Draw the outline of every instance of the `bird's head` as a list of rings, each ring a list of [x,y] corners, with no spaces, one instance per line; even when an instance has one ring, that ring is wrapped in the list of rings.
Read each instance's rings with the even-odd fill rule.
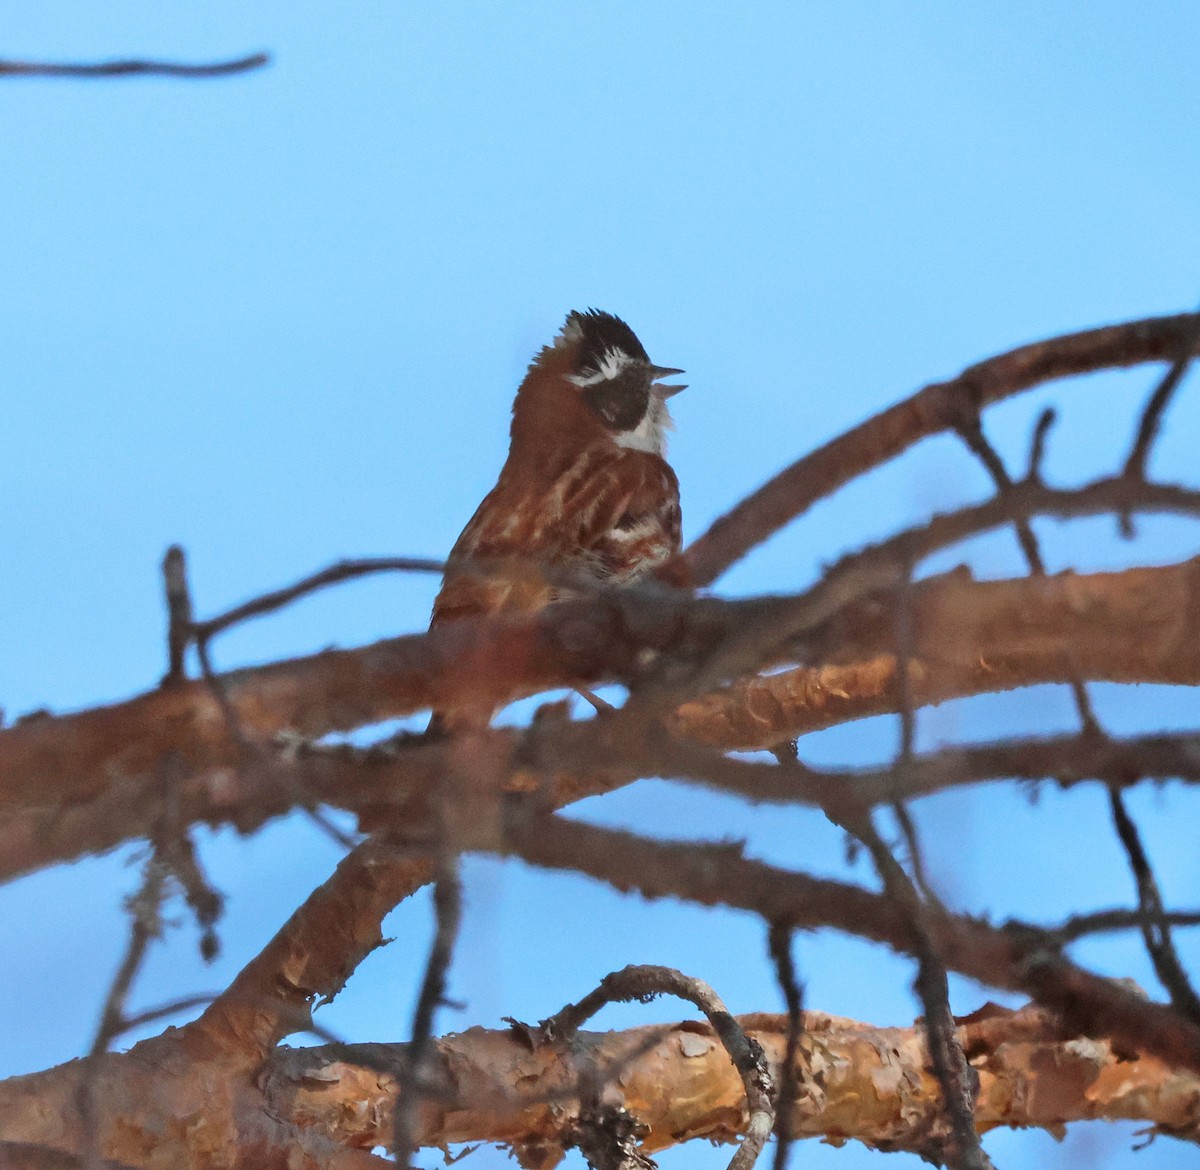
[[[665,433],[672,425],[666,400],[686,387],[657,381],[684,371],[654,365],[632,329],[622,319],[600,310],[572,311],[552,344],[541,351],[531,366],[514,405],[514,442],[521,432],[533,440],[544,425],[541,442],[553,442],[553,427],[565,427],[577,433],[606,434],[616,445],[660,455],[665,452]]]

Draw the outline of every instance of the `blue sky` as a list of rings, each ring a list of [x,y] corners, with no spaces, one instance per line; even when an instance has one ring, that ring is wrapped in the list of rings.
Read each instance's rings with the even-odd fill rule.
[[[596,305],[627,317],[656,361],[688,369],[673,445],[689,537],[789,460],[929,381],[1026,340],[1106,322],[1192,308],[1200,298],[1200,161],[1196,125],[1200,9],[1193,4],[659,3],[415,5],[398,0],[318,5],[49,1],[6,14],[0,56],[71,60],[137,55],[203,60],[269,49],[269,70],[213,83],[4,81],[0,86],[0,357],[4,375],[0,459],[0,700],[10,717],[43,705],[61,711],[127,696],[156,682],[164,659],[157,563],[169,542],[186,545],[198,609],[207,614],[346,555],[445,553],[503,461],[510,399],[526,363],[570,309]],[[737,1011],[776,1007],[759,925],[747,918],[622,899],[584,881],[481,861],[469,866],[469,921],[451,992],[470,1007],[443,1027],[544,1016],[626,962],[667,962],[710,980]],[[915,809],[941,889],[964,909],[1055,918],[1075,908],[1129,903],[1132,891],[1097,792],[1045,793],[1037,807],[1001,788],[931,799]],[[126,850],[0,889],[6,968],[0,1000],[0,1074],[37,1068],[85,1049],[125,935],[120,902],[138,878]],[[136,992],[139,1004],[221,986],[335,862],[335,849],[306,823],[288,820],[248,841],[205,834],[202,853],[230,902],[219,963],[205,971],[186,923],[157,948]],[[986,491],[984,478],[951,440],[933,440],[822,504],[717,584],[730,595],[802,586],[842,551]],[[579,812],[672,835],[744,836],[758,855],[842,874],[841,840],[811,814],[742,806],[664,783],[640,785]],[[1144,369],[1053,386],[989,414],[988,431],[1015,460],[1042,405],[1061,407],[1047,470],[1066,483],[1115,467],[1156,370]],[[423,628],[436,583],[398,578],[353,585],[226,636],[215,652],[226,667]],[[819,934],[797,943],[811,1006],[881,1023],[912,1020],[909,965],[856,942]],[[400,942],[371,958],[324,1020],[351,1039],[402,1039],[428,930],[428,905],[416,898],[388,923]],[[1043,529],[1052,567],[1170,561],[1196,551],[1187,524],[1147,522],[1131,547],[1098,521]],[[1068,700],[1042,690],[946,707],[921,718],[922,743],[1071,725]],[[1170,898],[1200,902],[1190,794],[1171,788],[1134,798]],[[1130,1128],[1074,1132],[1062,1148],[1040,1133],[987,1139],[1001,1166],[1124,1165]],[[1115,731],[1188,725],[1195,700],[1164,688],[1096,689],[1100,714]],[[828,763],[884,759],[895,743],[895,725],[879,719],[812,738],[807,757]],[[1194,381],[1174,409],[1154,466],[1166,478],[1187,479],[1199,414]],[[1011,538],[1003,533],[951,554],[986,575],[1020,572]],[[1087,962],[1155,984],[1132,942],[1081,948]],[[805,1165],[885,1165],[862,1149],[803,1148]],[[1187,1150],[1161,1141],[1138,1157],[1147,1170],[1182,1165]],[[613,1026],[679,1014],[666,1004],[610,1014]],[[724,1164],[706,1148],[663,1159],[664,1166]],[[973,1010],[987,993],[956,980],[955,1008]]]

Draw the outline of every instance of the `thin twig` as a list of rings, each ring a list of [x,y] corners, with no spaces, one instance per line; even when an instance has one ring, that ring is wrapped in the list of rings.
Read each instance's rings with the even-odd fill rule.
[[[1200,346],[1200,315],[1195,326],[1182,340],[1175,358],[1151,395],[1141,415],[1135,438],[1122,473],[1129,478],[1145,479],[1146,467],[1152,447],[1157,437],[1163,415]]]
[[[1058,927],[1046,931],[1062,946],[1092,934],[1114,932],[1143,927],[1148,924],[1186,928],[1200,926],[1200,910],[1148,913],[1140,908],[1135,910],[1117,910],[1097,911],[1068,918]]]
[[[597,988],[575,1004],[570,1004],[542,1023],[543,1032],[550,1038],[570,1038],[592,1016],[608,1003],[636,1001],[646,1003],[661,994],[670,994],[692,1003],[704,1012],[742,1079],[745,1090],[749,1117],[744,1137],[729,1165],[729,1170],[750,1170],[774,1126],[773,1085],[762,1048],[746,1034],[709,984],[673,969],[659,966],[633,965],[605,976]]]
[[[158,816],[150,839],[155,854],[181,888],[187,904],[192,911],[201,933],[200,954],[206,962],[212,961],[219,952],[219,941],[215,928],[223,909],[223,898],[210,883],[200,864],[189,831],[190,827],[182,807],[181,792],[184,770],[183,760],[174,752],[163,761],[161,784],[157,802]]]
[[[785,1000],[788,1023],[788,1032],[777,1100],[775,1129],[777,1141],[773,1162],[774,1170],[785,1170],[793,1137],[792,1115],[796,1104],[798,1082],[796,1068],[803,1029],[803,987],[798,979],[791,951],[793,929],[786,924],[772,921],[768,934],[768,949],[775,968],[776,978]]]
[[[941,1088],[950,1135],[945,1147],[936,1154],[955,1170],[984,1170],[991,1165],[981,1146],[975,1124],[975,1099],[978,1089],[977,1080],[966,1059],[950,1007],[946,967],[925,925],[925,910],[919,892],[878,833],[869,813],[839,823],[862,841],[872,857],[886,893],[907,923],[918,968],[915,988],[924,1007],[927,1038],[933,1072]]]
[[[913,759],[916,733],[916,719],[910,673],[910,666],[913,654],[912,585],[912,566],[904,573],[896,591],[896,602],[893,630],[898,688],[898,711],[900,726],[900,744],[892,769],[900,783]],[[896,798],[892,803],[892,810],[905,842],[913,877],[926,902],[941,905],[927,878],[923,854],[915,823],[904,801]]]
[[[235,708],[230,700],[223,681],[213,668],[210,656],[207,636],[197,635],[195,641],[197,656],[201,669],[201,676],[223,716],[229,736],[240,749],[249,750],[251,746],[250,740],[243,730]]]
[[[207,640],[234,625],[278,610],[298,599],[325,588],[365,576],[388,572],[440,574],[445,571],[446,562],[422,558],[394,558],[381,557],[343,560],[312,574],[289,586],[268,592],[236,606],[212,618],[194,624],[196,638]]]
[[[1134,440],[1123,469],[1123,475],[1129,479],[1144,481],[1150,453],[1159,431],[1162,417],[1181,382],[1200,344],[1200,324],[1184,339],[1173,361],[1149,398],[1142,412]],[[1117,516],[1119,533],[1126,539],[1132,539],[1136,534],[1131,511],[1123,511]]]
[[[1032,433],[1025,481],[1039,483],[1044,482],[1042,472],[1049,433],[1058,418],[1054,407],[1047,407],[1040,413]]]
[[[205,1007],[216,999],[219,993],[213,992],[182,997],[122,1018],[118,1029],[111,1034],[113,1038],[162,1019],[178,1015],[194,1008]]]
[[[1145,947],[1160,981],[1169,994],[1173,1007],[1196,1023],[1200,1023],[1200,999],[1192,986],[1172,940],[1170,926],[1163,919],[1163,903],[1159,887],[1136,825],[1129,813],[1120,789],[1111,785],[1108,790],[1112,819],[1136,882],[1140,909],[1146,917],[1140,925]]]
[[[263,67],[270,62],[269,54],[259,52],[235,59],[220,62],[189,64],[159,60],[121,59],[97,63],[68,63],[0,60],[0,76],[71,78],[104,78],[138,76],[161,76],[187,78],[212,78],[242,73]]]
[[[989,473],[999,496],[1012,489],[1013,483],[999,454],[986,438],[979,415],[977,413],[962,421],[957,429],[964,442]],[[1044,563],[1028,517],[1018,515],[1013,522],[1019,543],[1033,575],[1042,577],[1046,572]]]
[[[978,414],[961,424],[959,432],[970,449],[978,458],[992,478],[998,497],[1002,497],[1013,489],[1014,483],[1001,457],[985,436]],[[1016,516],[1014,523],[1020,545],[1032,576],[1041,577],[1046,575],[1045,562],[1028,516]],[[1103,735],[1088,692],[1082,680],[1076,677],[1069,684],[1080,719],[1082,734],[1087,735]],[[1043,412],[1035,429],[1029,474],[1025,482],[1041,482],[1037,472],[1040,467],[1045,432],[1054,417]]]
[[[416,1126],[420,1099],[429,1091],[429,1059],[433,1046],[433,1025],[437,1008],[444,1005],[448,971],[461,922],[462,888],[456,859],[444,854],[439,858],[433,890],[436,924],[434,937],[414,1015],[408,1055],[400,1080],[400,1087],[394,1114],[394,1135],[393,1152],[397,1165],[404,1170],[411,1166],[416,1146]]]
[[[162,568],[164,590],[168,613],[168,671],[160,684],[165,686],[180,682],[186,678],[185,665],[186,649],[192,638],[193,622],[193,608],[187,579],[186,558],[183,548],[177,544],[169,547],[163,559]]]
[[[101,1166],[101,1146],[95,1096],[101,1058],[114,1038],[126,1029],[124,1008],[132,983],[144,960],[148,945],[162,933],[161,911],[169,871],[156,852],[152,852],[146,863],[141,886],[128,904],[131,915],[130,933],[125,952],[108,990],[94,1038],[85,1060],[84,1073],[80,1080],[76,1100],[82,1131],[82,1156],[85,1170],[94,1170]]]

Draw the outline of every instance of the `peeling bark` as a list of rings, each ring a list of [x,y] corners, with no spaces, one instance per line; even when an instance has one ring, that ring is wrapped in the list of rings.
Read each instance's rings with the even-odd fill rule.
[[[334,1167],[351,1170],[385,1164],[367,1151],[388,1142],[402,1046],[374,1044],[275,1050],[261,1066],[249,1067],[223,1052],[205,1051],[171,1032],[104,1059],[98,1073],[101,1149],[106,1157],[134,1167]],[[724,1049],[707,1023],[692,1021],[614,1033],[582,1033],[571,1051],[530,1041],[523,1032],[473,1029],[435,1042],[436,1073],[448,1096],[420,1105],[417,1136],[423,1147],[478,1141],[504,1143],[552,1165],[579,1115],[579,1069],[589,1061],[603,1074],[605,1106],[626,1111],[638,1122],[645,1154],[696,1138],[729,1143],[742,1133],[747,1117],[743,1084]],[[1072,1036],[1054,1015],[1032,1006],[1015,1012],[990,1006],[959,1021],[959,1037],[981,1084],[975,1118],[980,1133],[1000,1126],[1036,1126],[1060,1136],[1064,1125],[1081,1120],[1137,1120],[1161,1133],[1194,1142],[1200,1139],[1200,1078],[1145,1056],[1118,1055],[1106,1041]],[[882,1028],[808,1011],[794,1069],[797,1095],[791,1119],[795,1137],[860,1142],[885,1150],[931,1151],[942,1138],[938,1095],[921,1027]],[[79,1061],[0,1084],[0,1133],[8,1141],[41,1144],[66,1154],[78,1153],[81,1139],[73,1104],[84,1065]],[[785,1017],[761,1014],[738,1018],[749,1037],[762,1046],[777,1082],[788,1030]]]

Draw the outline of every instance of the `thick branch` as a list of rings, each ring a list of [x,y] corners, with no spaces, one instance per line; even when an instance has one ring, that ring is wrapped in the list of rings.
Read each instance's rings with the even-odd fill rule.
[[[285,731],[313,738],[431,707],[491,706],[556,686],[581,687],[609,677],[636,677],[648,652],[693,655],[713,646],[732,627],[770,611],[776,600],[728,603],[648,590],[608,591],[590,600],[563,603],[531,618],[462,620],[423,634],[390,639],[353,651],[331,651],[219,676],[242,731],[266,741]],[[189,771],[235,767],[242,759],[211,689],[199,681],[155,690],[125,702],[58,717],[36,716],[0,732],[0,810],[85,800],[108,791],[114,783],[148,774],[164,756],[176,754]]]
[[[295,806],[300,795],[361,812],[381,793],[392,803],[425,790],[445,768],[444,745],[411,744],[369,757],[331,753],[305,758],[303,787],[254,761],[240,768],[225,723],[201,684],[161,690],[117,706],[30,722],[0,733],[0,794],[27,805],[0,821],[0,874],[10,876],[149,834],[158,808],[154,763],[171,752],[186,754],[192,768],[177,790],[181,820],[234,824],[246,832]],[[960,573],[931,580],[911,592],[910,691],[915,705],[1080,677],[1123,682],[1200,683],[1200,565],[1200,560],[1167,567],[979,583]],[[753,678],[682,705],[672,722],[677,734],[722,749],[752,749],[844,721],[897,709],[900,698],[888,602],[876,598],[849,611],[815,637],[812,653],[842,661]],[[452,676],[456,660],[433,634],[224,676],[238,709],[261,736],[298,724],[312,736],[352,720],[370,721],[416,708]],[[1070,775],[1094,768],[1118,783],[1125,758],[1113,747],[1085,752],[1076,743],[1044,748],[1014,746],[989,760],[980,757],[909,773],[908,797],[953,783],[1005,775]],[[640,769],[689,766],[677,756],[637,755],[635,742],[596,729],[541,738],[548,764],[589,771],[563,799],[594,793],[600,772],[609,787],[648,773]],[[483,636],[482,661],[495,665],[506,648],[519,646],[497,685],[511,685],[541,637],[543,618]],[[1191,775],[1186,751],[1146,743],[1137,747],[1137,763],[1155,775]],[[641,624],[637,636],[665,645],[693,602],[664,610],[660,628]],[[742,612],[739,603],[704,602],[713,629]],[[607,618],[580,608],[578,629],[604,632]],[[615,657],[634,655],[629,630]],[[514,747],[511,737],[494,748],[502,761]],[[884,779],[874,786],[896,798],[895,782]],[[585,663],[600,678],[603,658],[598,654]],[[565,675],[571,655],[559,647],[560,669]]]
[[[405,1046],[376,1044],[276,1050],[256,1077],[168,1036],[141,1043],[129,1054],[105,1056],[101,1087],[103,1153],[137,1168],[169,1164],[187,1170],[235,1164],[348,1170],[378,1166],[365,1151],[392,1141],[388,1123]],[[570,1055],[551,1045],[529,1046],[528,1031],[474,1029],[435,1042],[438,1081],[454,1089],[453,1097],[423,1104],[416,1136],[423,1146],[486,1140],[544,1152],[561,1148],[580,1110],[577,1070],[581,1048],[599,1070],[621,1071],[606,1078],[605,1101],[629,1111],[644,1127],[647,1153],[696,1138],[732,1142],[747,1120],[744,1088],[725,1051],[707,1024],[693,1021],[616,1033],[582,1033]],[[1058,1134],[1066,1123],[1084,1119],[1134,1119],[1194,1142],[1200,1123],[1200,1079],[1148,1057],[1115,1052],[1107,1042],[1081,1038],[1042,1010],[987,1008],[959,1022],[958,1035],[980,1080],[975,1122],[981,1132],[1000,1126],[1040,1126]],[[930,1073],[922,1028],[881,1028],[809,1011],[793,1070],[796,1092],[789,1122],[794,1136],[857,1140],[879,1148],[931,1152],[942,1138],[937,1085]],[[75,1062],[0,1084],[0,1133],[10,1140],[44,1144],[68,1153],[79,1149],[78,1127],[70,1106],[82,1066]],[[786,1017],[741,1016],[740,1024],[765,1053],[776,1078],[786,1046]]]
[[[1125,683],[1154,682],[1187,685],[1200,684],[1200,559],[1172,566],[1082,576],[1069,572],[1045,578],[974,582],[960,574],[938,578],[913,590],[910,600],[912,631],[908,668],[912,702],[918,706],[1040,683],[1070,683],[1074,678]],[[891,607],[876,599],[853,607],[826,627],[811,651],[828,664],[751,678],[683,704],[674,717],[678,733],[726,748],[759,749],[804,732],[898,709],[900,690],[892,637]]]

